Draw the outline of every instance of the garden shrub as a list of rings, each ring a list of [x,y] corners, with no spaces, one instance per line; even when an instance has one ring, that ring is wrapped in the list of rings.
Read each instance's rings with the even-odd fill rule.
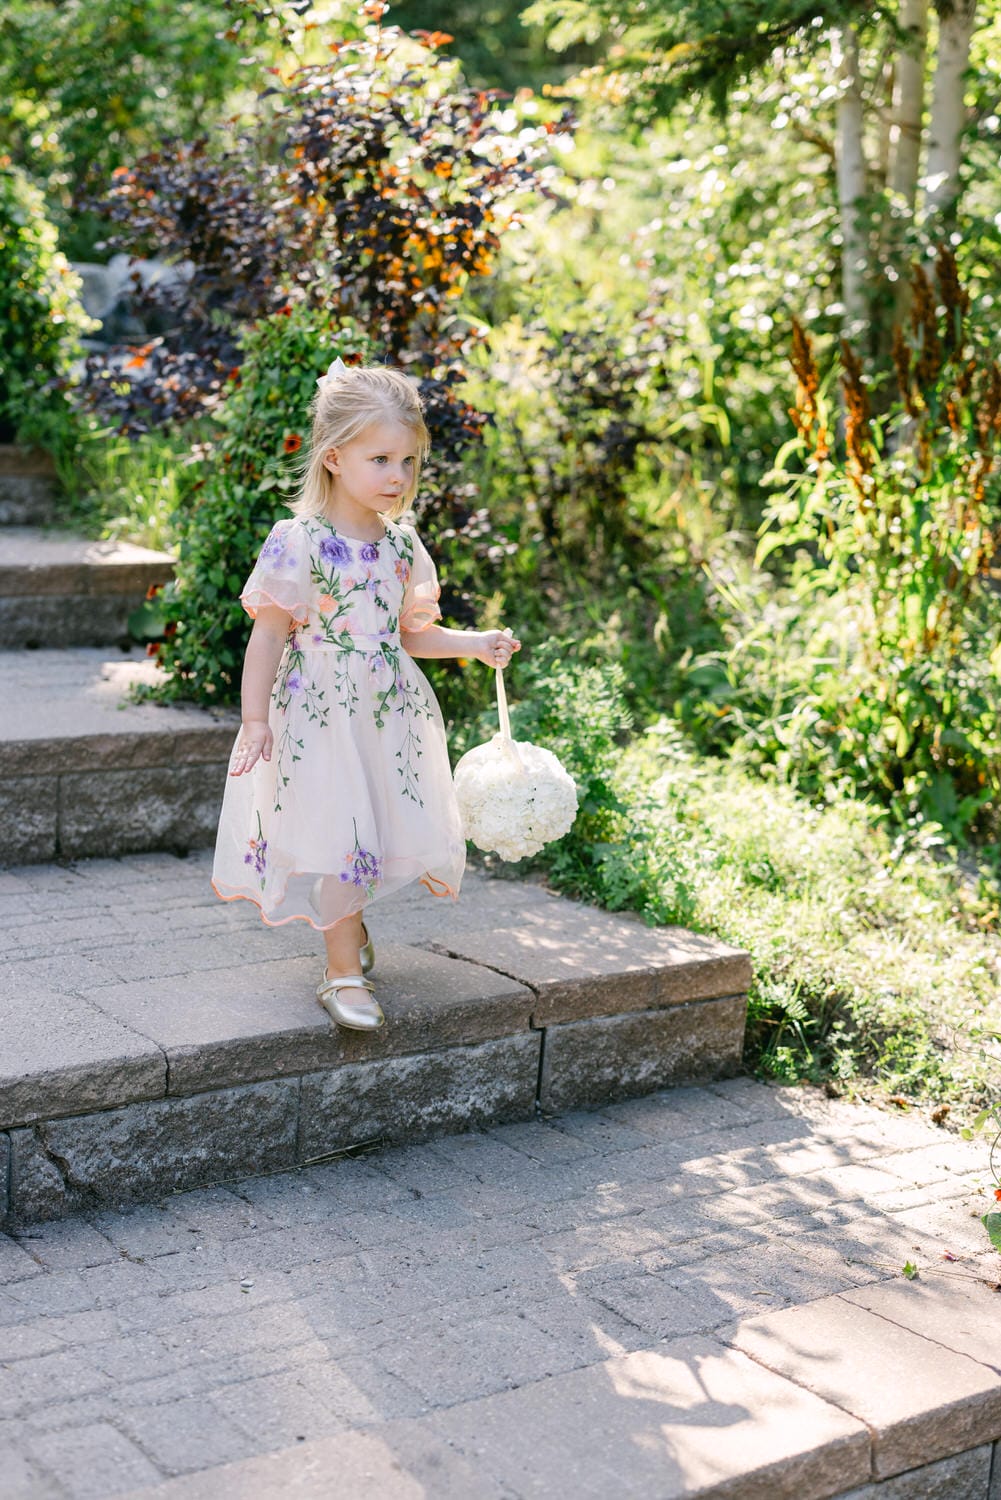
[[[236,498],[251,498],[249,536],[281,490],[273,466],[287,431],[300,429],[312,387],[301,371],[325,369],[333,350],[315,336],[320,327],[351,331],[370,362],[392,361],[419,380],[433,446],[416,506],[417,519],[440,565],[444,612],[459,625],[472,623],[509,542],[496,536],[464,455],[480,441],[486,418],[462,397],[463,358],[480,334],[454,311],[467,284],[488,274],[521,200],[542,186],[537,166],[547,152],[548,125],[510,135],[491,94],[464,87],[453,62],[437,54],[440,33],[405,34],[379,23],[386,6],[370,0],[358,10],[364,33],[329,41],[333,62],[276,69],[255,114],[205,140],[170,144],[117,174],[112,190],[94,206],[113,217],[120,231],[115,247],[187,264],[190,277],[160,280],[150,290],[150,305],[170,331],[131,353],[124,383],[114,359],[90,361],[87,398],[124,433],[142,433],[163,424],[181,427],[202,412],[217,413],[231,465],[243,465],[221,502],[224,514]],[[219,701],[236,693],[237,615],[207,634],[186,609],[167,621],[174,633],[159,655],[187,693]],[[252,550],[231,550],[230,526],[221,524],[214,544],[212,517],[220,501],[219,481],[211,474],[194,497],[194,516],[181,522],[178,602],[204,580],[210,614],[217,589],[226,594]],[[246,394],[253,384],[273,385],[275,372],[263,354],[287,344],[276,364],[293,376],[279,392]],[[446,699],[462,700],[460,668],[431,669],[446,684]],[[241,433],[239,456],[227,438]]]
[[[785,598],[780,592],[756,615],[747,598],[730,589],[729,647],[694,659],[680,710],[704,743],[759,763],[774,761],[802,789],[815,792],[833,779],[876,801],[901,827],[930,822],[952,841],[986,837],[995,829],[1001,765],[1001,600],[988,585],[1001,523],[1001,377],[989,337],[978,328],[950,252],[940,253],[937,292],[921,268],[916,270],[910,327],[898,330],[894,354],[900,397],[886,417],[870,418],[867,383],[853,349],[843,346],[844,435],[837,436],[808,338],[797,328],[794,349],[797,436],[779,454],[771,480],[782,491],[769,505],[756,562],[783,553],[794,558]]]
[[[359,11],[365,34],[351,38],[341,33],[326,44],[334,59],[318,65],[274,67],[257,111],[192,142],[171,142],[115,174],[113,184],[90,205],[117,225],[113,248],[187,265],[188,280],[162,280],[148,290],[147,302],[169,330],[146,351],[145,363],[126,388],[114,378],[114,365],[94,360],[89,377],[94,400],[125,427],[177,419],[216,401],[227,370],[241,362],[240,329],[263,313],[300,300],[341,319],[351,317],[394,362],[408,361],[438,375],[455,364],[476,336],[454,316],[455,302],[469,281],[487,275],[521,201],[542,186],[537,165],[546,153],[548,125],[510,137],[501,126],[492,94],[463,87],[454,63],[436,52],[441,33],[408,37],[397,28],[375,24],[387,6],[370,0]]]
[[[639,722],[646,722],[671,706],[677,684],[675,665],[687,643],[708,649],[720,639],[706,606],[704,576],[698,565],[701,541],[715,526],[707,501],[698,517],[691,456],[675,442],[679,426],[694,414],[691,403],[676,394],[678,351],[671,319],[653,304],[626,309],[608,306],[594,296],[577,303],[541,269],[533,278],[534,317],[514,312],[470,362],[469,397],[490,414],[481,446],[470,453],[470,473],[490,503],[492,566],[480,568],[481,594],[500,596],[511,623],[527,645],[574,636],[574,656],[590,664],[617,659],[624,669],[622,692]]]
[[[229,0],[62,0],[6,0],[0,12],[0,133],[13,159],[45,190],[68,253],[76,260],[93,260],[94,245],[108,225],[80,211],[77,199],[126,159],[176,133],[191,136],[205,129],[207,118],[227,115],[232,94],[246,82],[240,53],[269,36],[263,19],[250,18],[238,47],[231,27],[224,31]]]
[[[0,157],[0,441],[9,442],[44,426],[45,415],[64,400],[54,384],[68,369],[80,336],[92,327],[79,301],[79,280],[59,250],[57,231],[47,217],[43,195],[10,160]]]

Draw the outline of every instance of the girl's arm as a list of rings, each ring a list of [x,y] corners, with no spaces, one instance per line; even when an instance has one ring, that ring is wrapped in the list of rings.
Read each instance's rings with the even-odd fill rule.
[[[269,762],[271,757],[273,736],[268,723],[268,707],[278,666],[290,628],[290,615],[276,606],[262,606],[257,613],[245,655],[241,692],[242,712],[242,729],[230,768],[230,775],[237,776],[249,771],[260,757]]]
[[[520,649],[520,640],[500,630],[484,631],[462,631],[431,624],[418,631],[401,631],[401,642],[405,651],[413,658],[474,658],[491,667],[507,666],[513,652]]]

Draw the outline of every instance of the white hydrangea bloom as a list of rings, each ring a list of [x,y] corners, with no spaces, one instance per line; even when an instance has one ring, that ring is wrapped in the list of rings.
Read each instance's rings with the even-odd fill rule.
[[[484,851],[495,851],[505,860],[514,861],[539,852],[544,845],[561,837],[570,829],[577,811],[577,786],[552,751],[526,742],[517,742],[500,735],[468,752],[459,760],[454,773],[455,791],[467,838]]]

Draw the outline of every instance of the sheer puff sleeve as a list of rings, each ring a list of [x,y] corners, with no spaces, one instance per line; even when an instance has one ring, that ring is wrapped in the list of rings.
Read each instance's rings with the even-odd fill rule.
[[[309,613],[310,571],[308,540],[304,530],[296,526],[294,518],[278,521],[270,533],[240,596],[241,601],[250,618],[256,618],[259,608],[275,605],[286,612],[299,624],[305,623]]]
[[[416,632],[427,628],[441,618],[441,611],[438,603],[440,592],[435,566],[419,537],[411,527],[402,528],[413,542],[413,560],[411,572],[405,586],[399,621],[401,631]]]

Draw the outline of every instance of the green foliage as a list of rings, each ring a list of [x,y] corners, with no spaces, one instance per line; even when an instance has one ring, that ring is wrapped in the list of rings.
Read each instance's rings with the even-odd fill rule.
[[[56,456],[62,507],[74,525],[107,538],[123,538],[156,550],[171,552],[174,547],[176,530],[197,480],[198,468],[192,460],[192,436],[161,429],[134,439],[79,421]]]
[[[611,834],[594,858],[569,859],[562,840],[539,856],[554,885],[613,909],[631,909],[652,922],[678,922],[749,950],[753,961],[745,1055],[748,1066],[786,1082],[825,1081],[853,1091],[873,1087],[967,1105],[994,1096],[1001,1081],[996,1044],[982,1039],[1000,1026],[996,979],[999,952],[997,901],[988,880],[975,891],[949,862],[889,838],[870,809],[828,786],[821,802],[731,764],[698,758],[671,721],[666,720],[605,764],[604,794]],[[590,715],[584,712],[572,732],[586,742]]]
[[[246,84],[240,49],[225,33],[226,0],[82,0],[5,0],[0,21],[0,131],[13,158],[43,184],[74,257],[89,257],[98,224],[72,212],[73,202],[87,181],[110,177],[114,167],[176,134],[195,136],[224,112],[233,90]],[[253,35],[262,36],[262,27],[253,25]]]
[[[636,910],[651,922],[687,922],[694,911],[690,874],[682,853],[651,837],[653,804],[634,788],[623,789],[618,776],[623,741],[633,722],[624,698],[624,675],[618,663],[584,665],[569,642],[549,642],[516,667],[518,699],[510,708],[514,738],[544,745],[556,754],[577,784],[579,808],[572,830],[537,857],[554,889],[595,901],[611,910]],[[481,731],[489,732],[489,719],[482,720]]]
[[[648,529],[640,494],[656,487],[659,467],[669,449],[670,418],[678,412],[670,390],[668,359],[671,330],[649,305],[628,320],[610,317],[605,309],[558,298],[552,287],[544,314],[527,325],[515,314],[491,340],[489,376],[479,387],[493,414],[487,461],[491,492],[502,507],[509,492],[524,521],[523,533],[581,572],[606,573],[611,560],[625,555],[634,563],[645,553]],[[538,284],[533,289],[537,308],[541,300]]]
[[[239,329],[262,313],[299,301],[356,321],[393,360],[415,364],[423,372],[451,370],[476,337],[453,310],[468,283],[488,274],[521,202],[538,186],[540,165],[548,153],[548,125],[513,133],[489,94],[464,87],[451,60],[436,55],[431,34],[424,45],[395,28],[370,25],[361,37],[334,32],[324,62],[302,67],[294,56],[270,71],[256,109],[192,142],[172,142],[120,171],[92,205],[116,224],[115,248],[187,264],[191,273],[181,286],[167,277],[153,283],[145,297],[147,310],[160,316],[167,331],[142,351],[138,373],[123,387],[113,362],[90,362],[87,391],[100,409],[131,431],[187,417],[215,401],[226,370],[239,362]],[[359,7],[367,15],[383,9],[378,4]]]
[[[580,507],[597,466],[586,461],[602,415],[590,411],[582,439],[563,447],[559,429],[570,418],[574,393],[567,377],[577,373],[580,391],[600,400],[607,380],[610,387],[607,421],[615,436],[625,410],[626,434],[643,428],[657,440],[644,443],[625,484],[644,522],[692,520],[694,542],[732,527],[756,527],[761,513],[760,473],[769,466],[787,410],[785,330],[797,310],[812,329],[830,337],[837,326],[836,212],[830,158],[789,125],[780,131],[761,115],[758,94],[736,96],[723,129],[699,120],[692,105],[635,137],[589,108],[569,148],[557,155],[563,174],[553,182],[557,200],[538,203],[520,235],[508,237],[497,278],[473,292],[473,305],[491,325],[490,353],[503,378],[495,406],[502,424],[496,464],[499,479],[529,471],[535,491],[550,484],[550,468],[563,493],[579,474],[570,502]],[[591,347],[591,390],[583,384]],[[779,97],[783,86],[776,80],[764,90]]]
[[[445,0],[434,7],[434,26],[452,36],[451,52],[460,60],[464,74],[474,87],[499,88],[513,92],[525,88],[541,89],[546,83],[558,81],[571,69],[595,60],[595,48],[577,45],[558,60],[547,47],[543,28],[525,26],[517,5],[511,6],[500,0]],[[393,0],[390,13],[394,23],[407,31],[428,25],[429,10],[423,0]]]
[[[58,248],[57,231],[47,218],[43,196],[22,171],[0,157],[0,441],[10,441],[18,434],[31,439],[46,432],[46,414],[63,403],[61,395],[53,389],[56,378],[67,372],[81,335],[92,327],[78,300],[79,280]]]
[[[556,754],[578,785],[579,812],[574,830],[568,836],[582,858],[612,833],[622,806],[610,783],[624,733],[631,727],[631,716],[623,700],[623,670],[617,663],[586,667],[575,659],[572,643],[555,641],[534,651],[530,659],[518,666],[518,700],[511,708],[512,732],[515,738],[543,744]]]
[[[550,45],[557,50],[606,35],[611,43],[602,68],[606,90],[644,118],[670,111],[680,99],[694,93],[707,96],[720,111],[724,108],[730,90],[766,65],[780,48],[790,57],[801,51],[808,54],[819,31],[847,21],[866,22],[875,8],[856,0],[718,0],[572,0],[535,0],[523,17],[530,24],[551,26]]]
[[[703,744],[760,766],[771,761],[802,790],[815,793],[831,780],[881,804],[890,820],[907,829],[920,821],[953,841],[987,837],[993,829],[1001,769],[1001,601],[986,583],[1001,522],[1001,375],[958,282],[951,256],[939,258],[939,309],[929,282],[918,274],[909,338],[898,337],[895,356],[901,397],[887,417],[870,422],[866,383],[852,350],[844,349],[844,443],[833,440],[835,422],[806,337],[798,331],[794,357],[799,383],[795,415],[800,436],[783,448],[769,481],[779,490],[762,527],[756,562],[793,556],[788,583],[721,587],[720,603],[728,615],[728,647],[694,657],[678,710]]]
[[[984,1225],[991,1243],[994,1249],[1001,1252],[1001,1213],[995,1212],[989,1212],[982,1216],[981,1221]]]
[[[303,426],[318,376],[337,353],[349,363],[373,359],[375,350],[354,325],[328,323],[301,307],[262,320],[242,337],[243,366],[219,411],[213,436],[196,450],[186,502],[177,518],[178,560],[176,579],[164,592],[166,638],[157,649],[160,662],[171,675],[169,695],[226,703],[237,693],[249,624],[238,596],[270,528],[285,511],[285,501],[298,483],[292,456],[307,438]]]

